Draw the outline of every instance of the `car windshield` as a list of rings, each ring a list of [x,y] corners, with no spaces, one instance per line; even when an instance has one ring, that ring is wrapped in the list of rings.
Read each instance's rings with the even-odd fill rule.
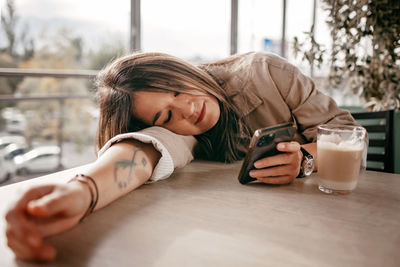
[[[38,152],[35,150],[31,150],[33,151],[30,151],[23,155],[24,160],[30,160],[38,156]]]
[[[10,144],[4,149],[4,153],[7,154],[8,154],[14,151],[19,148],[16,144]]]
[[[4,144],[0,144],[0,149],[2,149],[9,145],[9,143],[2,143]]]

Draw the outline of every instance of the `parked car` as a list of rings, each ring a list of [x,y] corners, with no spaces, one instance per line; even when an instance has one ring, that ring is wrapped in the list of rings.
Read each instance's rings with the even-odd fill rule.
[[[25,116],[21,114],[15,114],[12,118],[8,119],[6,119],[6,131],[10,133],[14,133],[20,134],[26,131],[27,123]]]
[[[0,151],[0,156],[4,158],[6,160],[12,161],[16,156],[21,155],[27,152],[26,150],[26,146],[13,143],[11,143]]]
[[[24,136],[18,135],[12,135],[10,136],[4,136],[0,137],[0,151],[6,147],[11,144],[14,144],[26,146],[26,140]]]
[[[16,172],[20,174],[34,172],[48,172],[57,170],[59,166],[59,162],[60,148],[57,146],[45,146],[41,147],[38,147],[22,155],[16,156],[14,159],[15,166],[16,168]]]
[[[16,170],[14,159],[16,156],[24,154],[26,151],[26,146],[24,145],[20,145],[13,143],[12,143],[0,150],[1,167],[2,171],[0,177],[0,182],[3,181],[7,180],[13,176],[15,174]]]
[[[11,178],[13,174],[11,173],[9,168],[2,157],[0,157],[0,184],[6,181]]]

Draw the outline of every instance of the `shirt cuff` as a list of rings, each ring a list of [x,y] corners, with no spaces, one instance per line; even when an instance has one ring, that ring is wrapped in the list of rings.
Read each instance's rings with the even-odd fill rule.
[[[110,147],[114,144],[121,141],[125,139],[135,139],[144,143],[152,143],[156,150],[157,150],[161,153],[161,157],[153,171],[152,175],[146,183],[151,183],[160,180],[168,178],[172,174],[174,170],[174,163],[170,153],[162,143],[154,137],[141,133],[137,132],[128,133],[120,134],[112,138],[100,149],[98,153],[98,158]]]

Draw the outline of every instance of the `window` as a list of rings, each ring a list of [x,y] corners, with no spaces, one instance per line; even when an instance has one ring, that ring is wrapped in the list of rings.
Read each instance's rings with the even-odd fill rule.
[[[168,53],[173,55],[194,62],[205,61],[222,58],[229,55],[230,36],[230,0],[222,0],[216,1],[212,0],[192,1],[171,0],[167,1],[163,0],[147,0],[141,1],[142,35],[142,47],[143,51],[158,51]]]
[[[23,55],[25,49],[34,49],[34,56],[32,61],[19,62],[21,67],[26,68],[67,69],[87,69],[100,68],[99,63],[95,64],[99,57],[114,50],[114,54],[122,50],[127,51],[129,40],[130,14],[130,1],[119,0],[111,1],[101,1],[89,0],[85,1],[73,0],[60,0],[56,1],[46,0],[14,0],[15,12],[17,16],[15,32],[17,38],[13,52]],[[0,47],[7,45],[6,36],[1,30]],[[5,1],[1,5],[2,12],[6,12]]]
[[[238,28],[238,52],[243,53],[251,51],[268,51],[278,53],[280,53],[280,47],[282,28],[282,12],[283,8],[282,1],[266,0],[251,0],[249,1],[239,1]]]

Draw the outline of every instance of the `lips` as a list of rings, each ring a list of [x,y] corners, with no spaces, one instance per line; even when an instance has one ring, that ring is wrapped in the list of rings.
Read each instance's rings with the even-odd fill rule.
[[[194,123],[197,124],[199,123],[204,119],[206,111],[206,106],[204,102],[203,101],[203,105],[198,118],[196,122]]]

